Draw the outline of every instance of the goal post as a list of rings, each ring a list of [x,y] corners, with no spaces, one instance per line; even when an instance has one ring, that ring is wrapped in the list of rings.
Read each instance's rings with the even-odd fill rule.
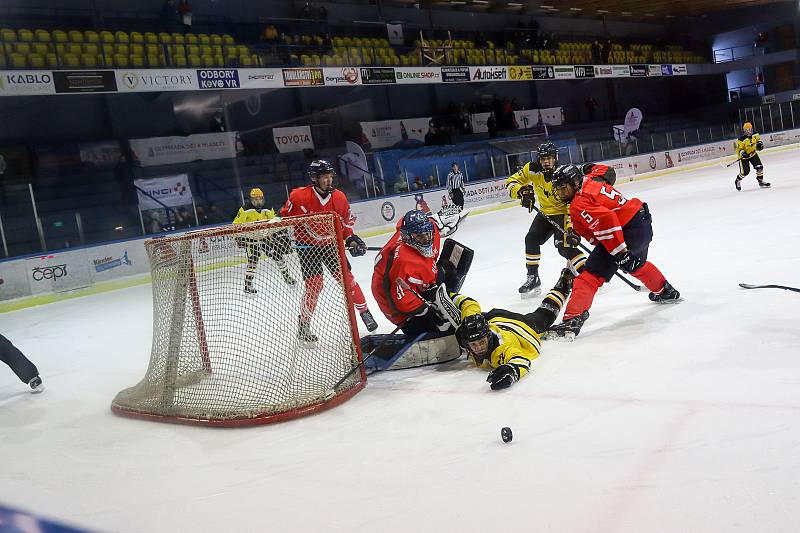
[[[333,214],[315,214],[278,220],[232,225],[145,241],[151,269],[153,308],[153,334],[150,359],[144,378],[137,384],[118,393],[110,406],[115,414],[160,421],[216,426],[236,426],[265,424],[300,417],[338,405],[362,390],[367,380],[363,366],[330,394],[335,384],[363,359],[348,278],[343,269],[348,268],[343,242],[341,218]],[[301,309],[317,340],[313,342],[299,334]],[[252,290],[245,292],[246,281]]]

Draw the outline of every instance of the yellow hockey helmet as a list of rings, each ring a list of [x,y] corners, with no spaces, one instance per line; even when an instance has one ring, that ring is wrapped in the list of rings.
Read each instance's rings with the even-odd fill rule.
[[[742,128],[745,133],[750,134],[753,132],[753,127],[752,123],[748,122],[745,122]]]
[[[263,199],[264,198],[264,194],[262,190],[261,189],[256,187],[251,189],[249,194],[250,198],[259,198]]]

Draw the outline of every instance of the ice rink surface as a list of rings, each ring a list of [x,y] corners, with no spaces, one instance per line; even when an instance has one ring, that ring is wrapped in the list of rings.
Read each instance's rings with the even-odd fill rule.
[[[758,190],[752,173],[739,193],[733,187],[735,168],[709,167],[621,185],[618,189],[651,205],[655,236],[649,256],[686,299],[679,305],[659,306],[615,280],[598,294],[589,319],[575,343],[546,342],[532,373],[505,392],[490,391],[483,372],[461,361],[436,367],[389,372],[372,376],[365,390],[339,407],[314,416],[276,425],[241,429],[210,429],[139,421],[115,416],[108,409],[114,394],[142,378],[149,359],[152,326],[150,285],[0,314],[0,330],[38,364],[48,390],[33,396],[0,364],[0,502],[93,530],[122,532],[291,531],[407,531],[716,532],[795,531],[800,518],[800,294],[770,289],[745,291],[738,282],[800,285],[800,180],[795,173],[800,154],[797,148],[763,155],[769,190]],[[523,240],[532,216],[518,206],[468,218],[455,237],[477,253],[463,292],[477,298],[485,310],[498,306],[521,312],[533,310],[540,300],[520,301],[516,289],[524,280]],[[550,242],[542,248],[542,281],[546,293],[564,262]],[[373,255],[350,260],[365,292],[369,293]],[[384,332],[392,329],[368,294],[368,301]],[[501,443],[500,428],[513,428],[513,443]],[[389,236],[368,239],[368,245],[381,245]]]

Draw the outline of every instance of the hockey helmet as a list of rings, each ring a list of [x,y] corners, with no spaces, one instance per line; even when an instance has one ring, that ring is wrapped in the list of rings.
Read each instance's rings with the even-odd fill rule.
[[[307,174],[309,178],[319,190],[326,194],[332,192],[334,188],[333,178],[336,178],[336,172],[334,167],[328,161],[322,160],[313,160],[310,164],[307,170]],[[320,185],[319,178],[330,173],[332,177],[329,184]]]
[[[753,133],[753,127],[752,123],[748,121],[744,123],[742,129],[745,134],[750,135]]]
[[[573,165],[561,165],[556,168],[553,173],[552,180],[553,191],[558,199],[565,203],[570,203],[576,192],[580,189],[583,181],[583,175],[580,169]]]
[[[460,345],[466,349],[475,359],[477,364],[481,364],[490,354],[496,346],[497,340],[491,333],[488,322],[482,313],[478,313],[464,318],[457,332],[457,337]]]
[[[433,223],[423,211],[419,210],[410,210],[404,216],[400,228],[401,237],[402,241],[419,251],[425,257],[434,257],[433,244]]]
[[[558,163],[558,148],[554,143],[547,141],[538,146],[537,151],[540,163],[543,169],[548,171],[554,169]],[[545,168],[545,161],[549,164]],[[553,158],[551,163],[549,158]]]
[[[265,199],[263,191],[259,188],[255,187],[250,190],[249,195],[250,200],[253,205],[257,207],[260,207],[264,205],[264,201]]]

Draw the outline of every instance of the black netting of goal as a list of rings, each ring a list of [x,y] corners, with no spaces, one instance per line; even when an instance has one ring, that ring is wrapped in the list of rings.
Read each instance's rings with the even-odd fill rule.
[[[347,268],[341,236],[341,223],[335,215],[323,214],[229,226],[184,235],[149,240],[145,244],[151,264],[153,307],[153,337],[150,362],[145,376],[138,384],[119,393],[111,404],[116,413],[164,420],[225,425],[264,423],[299,416],[340,402],[358,392],[365,383],[364,371],[356,371],[330,395],[333,386],[360,361],[352,303],[341,270]]]

